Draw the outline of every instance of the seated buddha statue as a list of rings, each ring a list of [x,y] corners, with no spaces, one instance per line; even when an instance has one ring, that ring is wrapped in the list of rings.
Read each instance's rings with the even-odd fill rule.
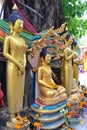
[[[41,66],[38,67],[37,79],[38,85],[38,98],[37,98],[40,103],[43,104],[48,105],[52,105],[60,102],[67,99],[66,89],[62,86],[61,85],[57,85],[52,78],[52,72],[51,68],[49,64],[51,59],[51,55],[47,52],[47,48],[43,48],[41,52],[40,51]]]
[[[72,81],[71,94],[68,100],[72,103],[74,103],[79,100],[80,95],[82,92],[82,90],[78,87],[78,83],[77,83],[75,78],[74,77]]]
[[[71,94],[77,93],[78,89],[78,83],[77,85],[76,80],[77,79],[73,78],[71,91]]]

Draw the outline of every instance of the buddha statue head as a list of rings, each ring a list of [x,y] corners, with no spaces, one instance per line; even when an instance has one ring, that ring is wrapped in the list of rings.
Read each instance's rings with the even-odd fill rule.
[[[71,45],[73,41],[73,37],[68,33],[69,34],[66,34],[65,38],[65,42],[66,46],[70,46]]]
[[[16,3],[13,7],[13,11],[11,13],[8,18],[8,23],[10,28],[10,32],[13,33],[13,30],[17,29],[18,25],[19,26],[18,31],[20,31],[21,32],[23,28],[23,23],[24,25],[23,20],[23,19],[18,13],[18,9],[16,5]]]
[[[51,55],[48,53],[47,48],[46,46],[46,48],[42,48],[42,50],[40,54],[41,59],[42,63],[43,65],[43,63],[48,64],[49,64],[51,59]]]
[[[72,46],[72,50],[74,50],[74,51],[78,49],[79,48],[75,39],[73,39],[73,41],[71,45]]]

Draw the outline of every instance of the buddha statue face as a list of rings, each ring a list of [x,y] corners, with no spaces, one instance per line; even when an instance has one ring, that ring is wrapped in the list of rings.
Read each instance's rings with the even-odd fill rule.
[[[80,46],[77,45],[73,46],[73,50],[77,50],[79,47]]]
[[[14,24],[14,28],[13,26],[14,31],[17,31],[15,32],[20,33],[23,29],[24,24],[23,20],[19,19],[17,19]]]
[[[46,64],[49,64],[51,59],[51,55],[50,54],[46,54],[45,59],[44,60]]]
[[[71,45],[73,41],[73,37],[71,35],[68,41],[68,46],[70,46]]]

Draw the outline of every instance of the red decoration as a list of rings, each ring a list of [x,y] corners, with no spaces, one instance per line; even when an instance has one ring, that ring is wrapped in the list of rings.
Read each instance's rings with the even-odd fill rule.
[[[1,88],[1,82],[0,84],[0,106],[3,107],[4,107],[4,98],[3,100],[4,94]]]

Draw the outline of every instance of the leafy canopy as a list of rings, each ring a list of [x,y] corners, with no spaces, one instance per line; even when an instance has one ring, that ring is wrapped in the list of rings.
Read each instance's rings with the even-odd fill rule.
[[[62,4],[62,7],[65,18],[66,23],[67,21],[67,26],[70,33],[74,35],[74,36],[79,38],[84,35],[85,35],[87,28],[87,19],[83,19],[83,17],[81,17],[85,14],[83,13],[87,13],[87,0],[61,0]]]

